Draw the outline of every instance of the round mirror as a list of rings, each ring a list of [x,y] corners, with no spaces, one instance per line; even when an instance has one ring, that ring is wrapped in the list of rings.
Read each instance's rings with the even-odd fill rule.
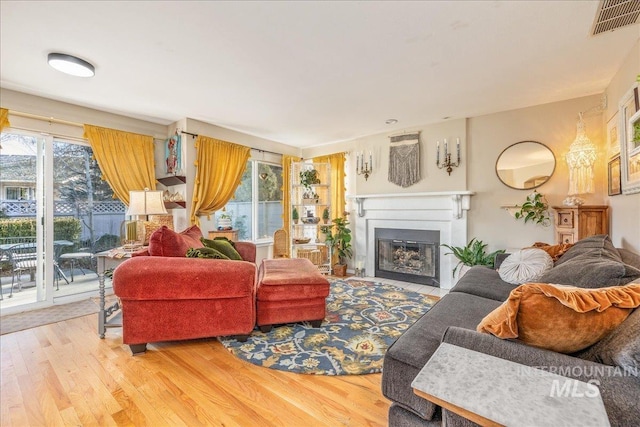
[[[555,169],[555,157],[552,151],[548,147],[541,143],[534,141],[523,141],[514,144],[506,148],[499,156],[496,163],[496,173],[501,182],[511,188],[527,190],[537,188],[546,182],[552,175]]]

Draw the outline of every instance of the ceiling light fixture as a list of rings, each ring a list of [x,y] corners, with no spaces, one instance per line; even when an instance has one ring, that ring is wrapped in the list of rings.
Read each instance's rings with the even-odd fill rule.
[[[91,77],[95,75],[95,69],[93,65],[88,62],[74,56],[61,53],[48,53],[48,64],[57,70],[70,75],[81,77]]]
[[[396,119],[388,119],[384,122],[389,125],[398,123],[398,120]]]

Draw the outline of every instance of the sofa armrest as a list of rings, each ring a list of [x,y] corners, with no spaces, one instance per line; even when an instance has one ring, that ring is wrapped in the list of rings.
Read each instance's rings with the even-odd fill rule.
[[[576,358],[568,355],[534,347],[525,344],[517,341],[500,339],[490,334],[482,333],[472,330],[452,326],[448,328],[443,335],[442,342],[446,342],[454,345],[494,356],[528,366],[539,367],[546,369],[551,366],[572,366],[586,364],[599,365],[599,364]]]
[[[235,248],[238,252],[244,261],[255,263],[256,257],[256,245],[252,242],[243,241],[235,242]]]
[[[115,270],[113,276],[113,287],[115,294],[123,300],[156,300],[236,298],[255,294],[256,267],[254,263],[245,261],[172,257],[134,257],[120,264]]]

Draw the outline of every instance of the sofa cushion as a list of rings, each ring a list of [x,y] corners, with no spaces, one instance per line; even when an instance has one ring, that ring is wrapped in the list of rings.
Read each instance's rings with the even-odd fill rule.
[[[500,267],[499,272],[500,278],[506,282],[513,284],[520,284],[528,282],[537,281],[542,275],[553,267],[553,261],[550,255],[544,250],[533,248],[528,248],[517,251],[511,254],[508,258],[504,260]]]
[[[205,247],[214,249],[227,257],[227,259],[236,260],[242,260],[242,258],[231,242],[231,241],[225,238],[207,239],[203,237],[200,240]]]
[[[620,254],[607,235],[597,235],[580,240],[572,247],[556,262],[555,267],[540,277],[539,282],[571,285],[573,286],[593,288],[624,285],[640,277],[640,269],[624,263]]]
[[[483,266],[474,266],[464,275],[450,291],[451,294],[456,292],[465,293],[502,302],[507,299],[511,291],[516,288],[516,285],[510,284],[502,280],[498,272],[490,268]]]
[[[411,382],[426,363],[438,346],[445,331],[451,325],[474,330],[483,317],[500,305],[499,301],[479,297],[464,293],[458,292],[447,294],[390,346],[384,358],[382,386],[383,394],[388,398],[411,410],[425,419],[429,419],[433,417],[436,405],[414,394],[411,386]]]
[[[529,345],[564,353],[573,353],[594,344],[607,335],[624,321],[632,309],[640,305],[640,284],[596,289],[586,289],[542,283],[530,283],[518,287],[511,294],[508,300],[484,318],[477,328],[479,332],[490,333],[500,338],[516,338]]]
[[[616,260],[608,255],[596,252],[591,252],[578,255],[561,264],[556,266],[540,277],[539,282],[561,284],[587,288],[593,288],[624,285],[635,279],[640,277],[640,270]]]
[[[190,248],[200,248],[204,246],[200,241],[202,234],[199,228],[194,225],[179,233],[169,229],[167,226],[163,226],[152,234],[149,241],[149,254],[152,256],[177,257],[186,257],[187,250]]]
[[[622,368],[624,372],[640,378],[640,309],[635,309],[621,325],[608,335],[594,345],[575,356],[592,361]]]
[[[570,248],[557,260],[555,265],[557,266],[569,261],[574,258],[581,256],[585,254],[595,255],[620,262],[623,262],[618,251],[611,241],[608,235],[594,235],[578,241]]]

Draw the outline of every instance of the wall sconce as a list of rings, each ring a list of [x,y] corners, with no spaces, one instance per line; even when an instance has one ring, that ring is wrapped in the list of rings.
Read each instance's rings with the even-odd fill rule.
[[[451,162],[451,154],[448,150],[448,143],[446,139],[444,139],[444,159],[441,165],[440,160],[440,141],[437,141],[437,161],[436,163],[438,168],[441,169],[445,168],[449,175],[450,175],[454,167],[458,167],[461,163],[460,148],[460,142],[458,137],[456,144],[457,152],[457,161],[454,163]]]
[[[569,170],[569,189],[568,193],[569,197],[563,202],[566,205],[581,205],[584,201],[578,197],[581,194],[589,194],[594,193],[594,171],[593,167],[597,157],[597,151],[595,146],[586,135],[585,126],[583,119],[583,113],[579,113],[579,118],[577,126],[577,132],[575,140],[571,144],[569,150],[565,157]]]
[[[358,175],[364,175],[366,181],[372,172],[372,153],[373,152],[369,151],[369,160],[365,162],[365,156],[363,152],[357,153],[356,164],[356,171]]]

